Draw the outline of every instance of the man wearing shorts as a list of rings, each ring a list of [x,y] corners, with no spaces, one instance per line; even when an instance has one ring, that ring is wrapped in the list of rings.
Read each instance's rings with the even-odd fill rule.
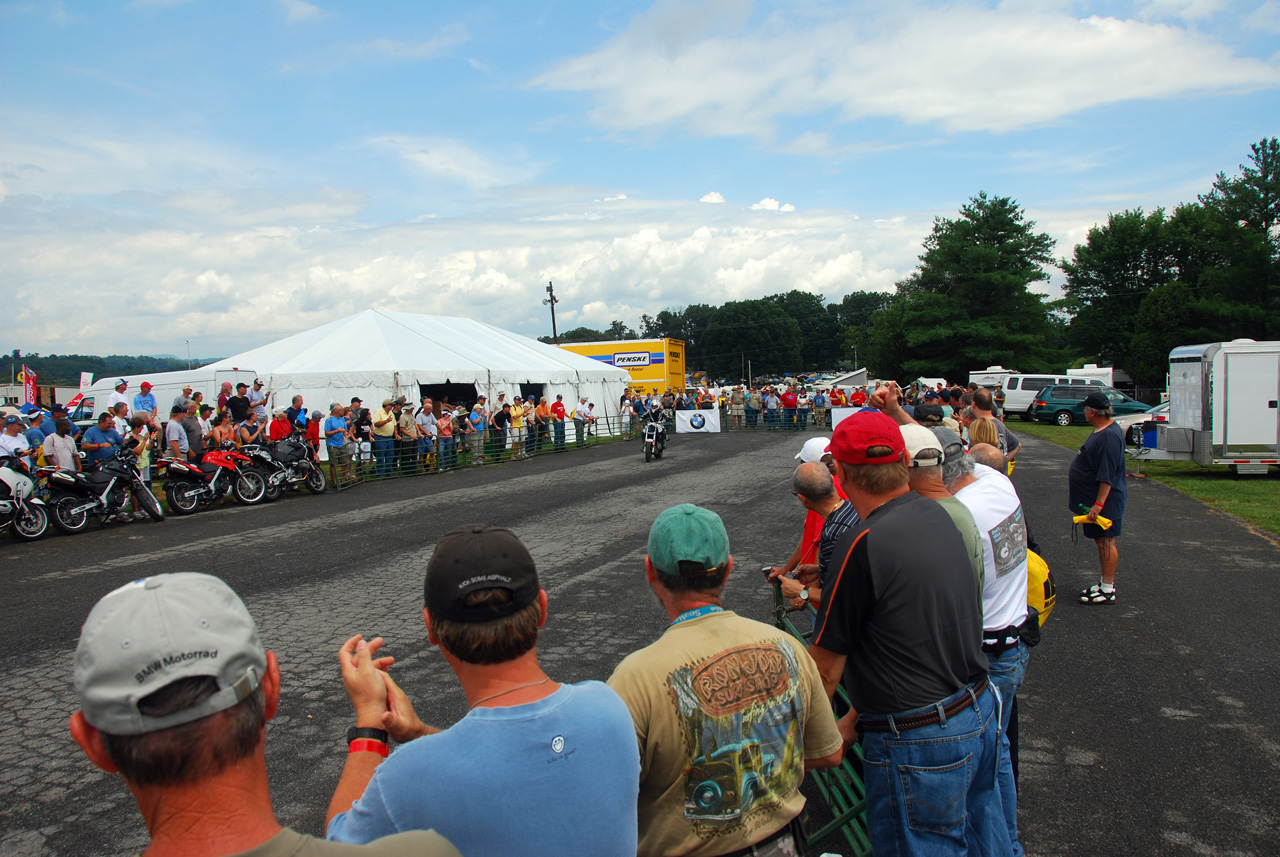
[[[1093,392],[1085,399],[1083,405],[1086,419],[1094,430],[1081,447],[1069,469],[1069,506],[1073,515],[1085,514],[1089,521],[1082,524],[1084,535],[1097,543],[1101,572],[1101,581],[1080,592],[1079,601],[1084,604],[1113,604],[1116,597],[1114,581],[1118,560],[1116,541],[1120,534],[1126,499],[1126,476],[1123,432],[1112,418],[1113,409],[1110,401],[1103,393]],[[1111,525],[1107,529],[1096,522],[1099,517],[1110,519]]]

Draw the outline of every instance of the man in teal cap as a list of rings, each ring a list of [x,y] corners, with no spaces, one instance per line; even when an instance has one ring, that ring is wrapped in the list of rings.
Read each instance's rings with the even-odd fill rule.
[[[650,530],[645,566],[647,578],[671,622],[656,642],[624,659],[607,683],[628,703],[642,756],[639,802],[639,856],[754,854],[763,857],[804,854],[804,842],[795,835],[806,803],[798,788],[808,768],[837,766],[843,757],[843,745],[816,666],[798,641],[769,625],[735,615],[721,606],[722,589],[733,565],[727,532],[718,514],[697,506],[683,503],[663,511]]]

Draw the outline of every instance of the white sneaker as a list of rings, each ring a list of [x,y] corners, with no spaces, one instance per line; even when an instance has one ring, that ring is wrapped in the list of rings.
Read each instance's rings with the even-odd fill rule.
[[[144,520],[149,517],[144,511],[139,511],[134,513],[132,517],[134,521]]]

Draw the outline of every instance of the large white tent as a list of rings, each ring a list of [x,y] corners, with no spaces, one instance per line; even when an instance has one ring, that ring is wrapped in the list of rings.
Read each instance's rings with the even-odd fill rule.
[[[330,402],[347,402],[356,395],[376,409],[384,398],[402,395],[416,404],[423,385],[470,385],[493,402],[498,392],[507,392],[507,399],[533,386],[552,403],[556,394],[563,394],[567,409],[582,394],[595,404],[596,416],[616,415],[620,398],[630,380],[628,371],[472,319],[397,312],[367,310],[193,370],[127,378],[130,397],[143,379],[155,385],[159,397],[190,383],[211,398],[221,381],[261,378],[273,394],[273,406],[286,407],[294,394],[301,394],[308,409],[326,410]],[[105,403],[112,379],[102,379],[93,386]],[[159,402],[167,411],[168,398]]]

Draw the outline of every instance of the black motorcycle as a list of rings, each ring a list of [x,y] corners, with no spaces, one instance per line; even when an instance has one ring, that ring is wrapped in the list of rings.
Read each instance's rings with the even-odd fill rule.
[[[279,498],[286,487],[292,488],[304,486],[312,493],[321,494],[327,490],[327,478],[323,470],[315,461],[310,446],[296,433],[275,443],[274,447],[258,444],[245,445],[240,451],[252,460],[254,468],[262,474],[266,482],[266,492],[263,499],[269,502]]]
[[[165,516],[160,504],[142,480],[134,450],[137,442],[131,439],[108,459],[77,472],[59,468],[42,468],[41,473],[46,479],[51,491],[50,505],[52,524],[61,531],[70,534],[80,533],[89,525],[91,516],[98,516],[102,523],[121,514],[127,505],[130,494],[134,496],[142,511],[155,522],[163,521]]]
[[[643,448],[646,463],[650,462],[651,458],[661,459],[667,440],[667,431],[666,424],[668,415],[665,409],[653,408],[645,412]]]

